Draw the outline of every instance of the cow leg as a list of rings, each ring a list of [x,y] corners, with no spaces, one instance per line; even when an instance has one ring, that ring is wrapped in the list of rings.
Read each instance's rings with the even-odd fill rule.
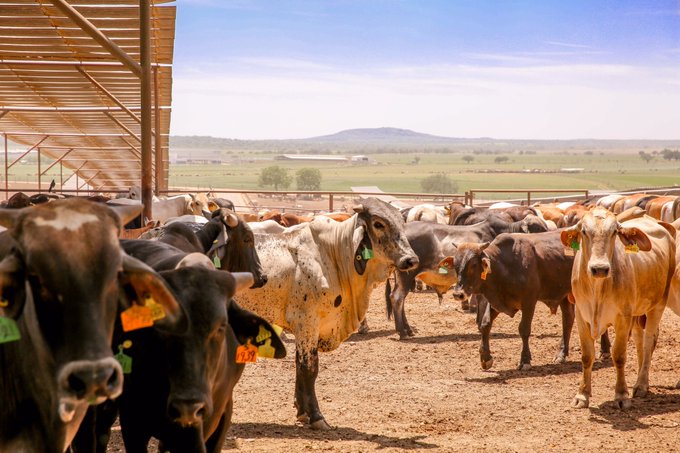
[[[644,328],[644,337],[642,343],[643,353],[641,359],[638,354],[639,365],[637,381],[633,388],[633,397],[643,397],[647,395],[649,386],[649,371],[652,357],[658,338],[658,327],[665,307],[661,304],[657,304],[653,310],[647,314],[646,324]]]
[[[220,453],[222,449],[229,425],[227,420],[231,413],[233,405],[233,400],[230,400],[224,413],[221,417],[216,429],[208,439],[205,444],[206,449],[206,453]]]
[[[478,301],[477,316],[477,325],[482,337],[480,348],[480,359],[482,369],[487,370],[491,368],[493,364],[493,358],[490,351],[489,338],[491,329],[494,319],[498,316],[499,312],[494,309],[484,297],[480,297]]]
[[[522,348],[520,361],[518,365],[518,370],[527,370],[531,368],[531,360],[532,358],[529,345],[529,339],[531,332],[532,322],[536,305],[536,301],[522,304],[522,314],[518,330],[522,340]]]
[[[367,322],[367,318],[365,316],[364,318],[359,325],[358,332],[360,334],[365,334],[369,333],[370,329],[370,328]]]
[[[569,352],[569,347],[571,332],[573,327],[575,316],[575,310],[574,305],[569,302],[568,298],[564,298],[560,303],[560,307],[562,318],[562,337],[560,349],[554,359],[554,363],[565,363]]]
[[[612,350],[612,356],[616,371],[615,400],[620,409],[628,409],[631,405],[625,377],[625,368],[627,344],[632,322],[631,316],[624,316],[618,315],[615,324],[615,330],[616,334],[614,344]]]
[[[577,408],[588,408],[590,396],[592,395],[592,368],[594,360],[594,342],[591,337],[590,326],[582,317],[576,308],[576,319],[579,335],[581,349],[582,371],[582,377],[578,392],[573,399],[572,405]]]
[[[397,281],[394,289],[390,295],[389,298],[392,308],[392,312],[394,316],[395,328],[399,334],[400,340],[402,340],[415,335],[412,329],[409,325],[406,319],[404,304],[406,296],[413,288],[413,283],[405,282],[397,276]]]
[[[605,331],[602,335],[600,339],[600,353],[598,359],[602,361],[609,359],[611,356],[611,345],[608,334],[608,331]]]
[[[315,382],[318,375],[318,351],[315,347],[309,351],[301,351],[299,346],[296,351],[296,403],[298,410],[298,420],[307,418],[312,429],[326,430],[330,428],[320,411],[315,391]],[[300,389],[300,395],[297,393]]]

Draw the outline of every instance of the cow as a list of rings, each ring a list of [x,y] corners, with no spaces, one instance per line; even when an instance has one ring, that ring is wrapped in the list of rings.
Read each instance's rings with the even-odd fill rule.
[[[319,215],[321,215],[332,219],[336,221],[341,222],[351,218],[352,214],[351,214],[344,212],[332,212],[330,213],[323,213]]]
[[[565,362],[569,351],[569,343],[574,320],[574,308],[567,297],[571,289],[570,279],[573,257],[564,253],[559,231],[533,234],[500,234],[490,243],[459,243],[453,259],[458,280],[453,290],[454,299],[463,301],[475,293],[483,296],[478,307],[477,323],[482,336],[480,351],[481,367],[486,370],[492,366],[493,360],[489,346],[489,336],[494,319],[502,312],[512,317],[519,311],[523,312],[518,330],[523,343],[518,370],[530,369],[532,357],[529,346],[532,321],[537,301],[541,300],[548,306],[553,314],[560,308],[562,317],[562,340],[554,361],[560,363]]]
[[[123,393],[117,401],[123,438],[127,452],[145,452],[151,436],[160,441],[159,451],[183,452],[188,451],[220,452],[231,421],[233,402],[233,390],[243,372],[244,364],[236,361],[237,348],[251,344],[261,350],[266,357],[283,358],[286,354],[285,347],[271,325],[258,316],[239,307],[232,299],[236,292],[244,290],[254,283],[252,274],[217,271],[210,260],[202,254],[188,254],[167,244],[151,241],[122,241],[122,247],[131,255],[146,259],[153,264],[175,294],[182,309],[178,322],[169,327],[128,332],[117,331],[113,346],[129,344],[123,351],[131,360],[132,366],[125,378]],[[109,415],[104,426],[96,426],[100,436],[98,448],[103,451],[113,417]]]
[[[235,211],[235,207],[232,201],[224,198],[217,197],[215,198],[209,198],[208,203],[208,207],[211,212],[218,209],[223,208],[230,209],[231,211]]]
[[[270,211],[261,216],[260,221],[273,220],[285,227],[288,227],[309,222],[313,219],[310,217],[299,216],[295,214],[286,212],[282,213],[277,211]]]
[[[189,195],[179,195],[164,199],[152,201],[152,219],[160,222],[165,223],[168,219],[188,214],[199,215],[204,215],[199,205],[192,205],[193,198]],[[109,201],[108,204],[117,206],[122,205],[129,205],[136,206],[141,204],[141,200],[136,199],[118,198]],[[141,223],[132,227],[140,228]]]
[[[139,214],[139,208],[122,207],[114,210],[100,204],[78,199],[66,199],[18,210],[0,211],[0,224],[9,229],[0,235],[0,317],[3,327],[3,343],[0,350],[0,451],[64,452],[75,434],[89,405],[102,403],[121,394],[123,371],[111,352],[111,341],[117,309],[130,307],[132,300],[142,301],[147,294],[165,309],[166,317],[161,323],[174,323],[180,309],[168,287],[152,269],[127,255],[119,248],[118,237],[122,224]],[[8,338],[13,329],[16,336]]]
[[[612,354],[616,372],[615,400],[620,409],[630,408],[631,404],[625,378],[625,369],[627,342],[631,329],[636,346],[638,361],[638,377],[633,389],[633,397],[644,397],[648,392],[651,357],[657,340],[659,323],[667,302],[669,289],[675,266],[675,248],[673,226],[661,225],[653,218],[645,216],[620,223],[612,213],[599,207],[585,214],[578,224],[560,233],[563,245],[577,249],[571,276],[573,295],[575,299],[576,319],[581,345],[583,373],[579,389],[573,401],[573,407],[588,408],[592,392],[591,385],[593,358],[593,340],[604,333],[609,326],[613,325],[616,333]]]
[[[418,265],[418,259],[408,242],[404,232],[404,222],[397,209],[378,199],[368,198],[354,208],[355,216],[344,222],[337,222],[320,216],[308,223],[278,235],[257,235],[256,247],[269,279],[267,286],[240,294],[237,298],[237,303],[294,333],[296,345],[296,369],[295,402],[298,420],[308,424],[314,429],[329,429],[319,407],[315,390],[315,383],[319,368],[318,353],[334,350],[357,329],[366,312],[370,295],[375,285],[386,280],[392,269],[407,271]]]
[[[286,228],[275,221],[270,219],[271,220],[267,220],[259,222],[248,222],[248,225],[255,234],[275,234],[283,232]]]
[[[447,224],[447,220],[443,213],[443,210],[432,204],[421,204],[415,206],[409,210],[406,220],[407,223],[415,221],[420,221],[443,224]]]

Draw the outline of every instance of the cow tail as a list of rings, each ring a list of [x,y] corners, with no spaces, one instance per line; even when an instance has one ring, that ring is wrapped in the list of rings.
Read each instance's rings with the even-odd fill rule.
[[[385,287],[385,294],[386,308],[387,320],[391,319],[392,313],[391,292],[390,278],[388,277]]]

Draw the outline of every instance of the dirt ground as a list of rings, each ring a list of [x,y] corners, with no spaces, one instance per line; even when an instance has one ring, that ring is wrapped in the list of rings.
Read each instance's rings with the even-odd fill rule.
[[[373,293],[368,315],[371,332],[366,335],[354,335],[334,352],[321,354],[317,392],[323,414],[334,429],[327,432],[316,432],[296,424],[293,403],[294,377],[294,345],[291,336],[287,336],[288,357],[282,360],[263,360],[248,366],[236,389],[233,424],[223,451],[265,452],[332,451],[342,452],[391,451],[429,451],[433,452],[480,451],[508,452],[519,451],[680,451],[680,391],[674,388],[680,376],[680,319],[669,311],[665,313],[650,375],[650,395],[634,400],[632,409],[622,412],[613,404],[615,371],[610,361],[596,364],[593,376],[593,392],[590,409],[578,410],[571,407],[581,374],[577,332],[574,326],[569,361],[564,364],[553,364],[552,359],[560,343],[560,315],[552,316],[546,306],[539,303],[534,321],[531,341],[533,367],[526,371],[517,371],[521,342],[517,332],[519,317],[498,316],[492,333],[491,346],[495,362],[491,371],[482,371],[479,364],[479,336],[472,313],[463,313],[449,295],[440,306],[435,294],[427,292],[412,294],[406,300],[407,317],[418,332],[412,340],[399,341],[392,322],[385,319],[382,284]],[[627,367],[627,382],[631,390],[636,378],[635,351],[630,341]],[[120,440],[116,438],[109,451],[121,451]]]

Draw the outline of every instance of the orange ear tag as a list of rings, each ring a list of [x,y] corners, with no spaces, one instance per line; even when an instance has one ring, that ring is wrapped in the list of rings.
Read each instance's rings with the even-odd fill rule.
[[[481,278],[482,280],[486,280],[488,272],[488,270],[487,272],[486,270],[481,273]]]
[[[132,307],[126,310],[121,313],[121,321],[123,329],[126,332],[152,326],[153,322],[152,309],[145,306],[133,305]]]
[[[250,343],[249,339],[247,343],[248,344],[239,346],[236,351],[236,356],[235,361],[239,364],[251,363],[255,363],[257,359],[258,348]]]

